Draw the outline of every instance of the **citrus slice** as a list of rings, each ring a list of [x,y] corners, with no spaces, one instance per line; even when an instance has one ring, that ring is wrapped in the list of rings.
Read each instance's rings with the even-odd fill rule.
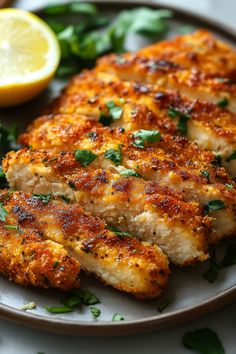
[[[34,14],[18,9],[2,9],[0,12],[0,107],[16,105],[28,101],[40,93],[46,86],[55,73],[59,63],[60,57],[60,49],[55,35],[48,25],[42,20]]]

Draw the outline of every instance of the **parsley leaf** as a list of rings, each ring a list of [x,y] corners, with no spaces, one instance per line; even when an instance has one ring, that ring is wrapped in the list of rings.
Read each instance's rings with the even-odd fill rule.
[[[92,293],[89,291],[81,289],[80,289],[76,291],[75,292],[74,294],[78,296],[84,305],[93,305],[99,303],[100,303],[99,299]]]
[[[158,312],[162,313],[171,302],[170,301],[168,298],[166,298],[158,305],[157,310]]]
[[[76,306],[81,304],[81,300],[79,296],[75,295],[71,294],[73,295],[70,295],[61,301],[64,306],[65,304],[65,306],[74,308]]]
[[[118,106],[113,102],[115,101],[110,101],[106,103],[106,105],[113,120],[117,120],[120,119],[123,113],[123,108],[119,106]]]
[[[90,311],[93,316],[93,317],[98,318],[100,316],[101,312],[101,310],[96,307],[90,307]]]
[[[105,126],[109,126],[113,121],[113,118],[111,116],[107,115],[103,112],[101,112],[99,119],[99,123],[100,123]]]
[[[212,211],[217,211],[222,209],[225,208],[224,202],[220,200],[213,200],[209,202],[204,206],[205,214],[207,214]]]
[[[192,349],[201,354],[225,354],[225,351],[216,333],[211,330],[212,329],[206,328],[202,328],[204,329],[198,329],[193,332],[187,332],[184,336],[182,342],[184,346],[190,349]]]
[[[141,129],[133,135],[135,139],[139,139],[138,140],[143,142],[147,141],[153,143],[158,142],[162,139],[161,136],[160,132],[155,130],[147,130]]]
[[[63,306],[53,307],[45,306],[45,309],[49,312],[53,314],[57,314],[64,313],[73,312],[73,308],[69,306]]]
[[[130,233],[126,232],[124,232],[120,230],[116,227],[112,225],[110,225],[108,226],[107,224],[106,228],[115,233],[117,236],[122,237],[128,237],[132,238],[133,237]]]
[[[201,172],[202,176],[206,178],[209,183],[210,181],[210,176],[208,171],[206,170],[202,171]]]
[[[226,159],[227,162],[233,160],[235,160],[236,158],[236,150],[232,152]]]
[[[115,313],[112,318],[112,321],[120,321],[124,320],[124,318],[122,314],[116,313]]]
[[[217,260],[216,256],[216,252],[215,249],[210,249],[209,267],[202,275],[204,279],[211,283],[215,282],[218,277],[218,273],[221,268],[221,266]]]
[[[4,229],[5,228],[9,230],[15,230],[19,232],[21,234],[23,234],[23,232],[20,228],[19,226],[15,225],[4,225]]]
[[[45,204],[49,203],[51,200],[52,195],[50,194],[44,194],[46,195],[42,194],[34,194],[33,197],[40,200]]]
[[[84,14],[95,15],[97,11],[96,7],[94,5],[86,3],[76,2],[71,2],[73,3],[65,4],[54,4],[46,6],[43,10],[43,14],[52,16],[56,15],[73,14]]]
[[[219,102],[218,100],[217,104],[220,108],[224,108],[228,106],[229,104],[229,102],[227,98],[225,97],[226,98],[222,98]]]
[[[3,208],[3,204],[4,203],[0,202],[0,221],[6,221],[6,216],[7,218],[8,213],[4,207]]]
[[[97,157],[98,156],[89,150],[76,150],[75,152],[75,156],[76,160],[80,162],[82,166],[86,167],[94,161]]]
[[[104,157],[107,159],[111,159],[109,160],[113,161],[116,166],[120,165],[120,164],[122,160],[122,156],[121,147],[119,144],[118,149],[119,150],[111,149],[110,149],[106,151]]]
[[[222,267],[228,267],[232,265],[236,264],[236,241],[234,240],[227,245],[226,252],[222,261],[221,264]]]
[[[169,117],[174,118],[179,118],[178,125],[177,123],[177,128],[182,135],[186,135],[187,133],[187,123],[190,118],[191,120],[191,116],[188,114],[182,112],[175,108],[171,106],[170,106],[168,110],[168,113]]]
[[[141,178],[142,177],[139,173],[134,170],[130,169],[125,169],[127,170],[122,170],[120,173],[121,176],[128,177],[133,176]]]

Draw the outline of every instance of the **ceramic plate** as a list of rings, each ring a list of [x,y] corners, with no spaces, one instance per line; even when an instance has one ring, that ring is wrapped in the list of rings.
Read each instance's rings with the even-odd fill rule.
[[[83,278],[82,287],[95,293],[101,302],[98,306],[102,311],[98,321],[93,319],[88,308],[84,307],[72,313],[54,315],[50,314],[45,310],[45,306],[59,306],[63,294],[57,291],[28,288],[22,288],[0,277],[0,317],[24,325],[53,332],[75,335],[102,335],[106,336],[115,335],[125,335],[151,331],[170,327],[198,317],[229,303],[236,298],[236,282],[235,267],[226,268],[220,271],[218,280],[214,283],[210,284],[202,278],[202,274],[208,267],[207,263],[191,268],[181,269],[173,268],[166,297],[172,301],[162,314],[157,311],[157,307],[161,300],[157,300],[141,302],[103,285],[93,278]],[[63,83],[54,80],[49,89],[34,101],[21,107],[0,111],[1,122],[10,125],[16,122],[23,129],[32,118],[36,117],[51,97],[57,94]],[[172,8],[175,15],[171,23],[171,27],[167,37],[170,37],[179,32],[180,27],[184,25],[193,25],[197,27],[206,27],[222,38],[232,44],[236,43],[236,35],[226,28],[206,19]],[[114,15],[123,9],[143,5],[143,2],[123,3],[112,0],[112,4],[107,2],[96,2],[103,13]],[[37,305],[36,309],[27,312],[19,309],[25,304],[34,301]],[[124,315],[125,321],[113,322],[111,320],[114,313],[120,313]],[[127,44],[132,43],[133,50],[144,44],[135,38]],[[158,8],[157,4],[149,3],[151,7]]]

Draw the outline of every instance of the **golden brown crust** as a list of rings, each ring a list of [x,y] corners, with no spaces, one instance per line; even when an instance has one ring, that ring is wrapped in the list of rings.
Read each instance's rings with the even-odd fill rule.
[[[7,191],[1,191],[0,199],[3,204],[4,208],[9,212],[5,222],[0,222],[0,272],[10,280],[24,286],[31,286],[47,288],[49,287],[58,288],[66,291],[80,286],[78,277],[80,270],[80,263],[75,259],[69,257],[68,252],[60,245],[52,241],[44,239],[42,229],[37,223],[37,221],[33,213],[22,210],[17,199],[13,203],[13,196],[9,197]],[[14,227],[14,230],[8,229],[9,225]]]
[[[74,251],[81,260],[83,269],[90,271],[89,262],[94,261],[98,268],[104,269],[104,274],[95,273],[102,281],[119,289],[133,294],[140,298],[151,298],[159,295],[165,287],[167,282],[169,271],[167,259],[158,247],[141,243],[137,238],[121,237],[108,230],[103,220],[85,213],[83,209],[76,203],[70,204],[57,200],[52,200],[46,203],[42,200],[25,193],[15,192],[9,196],[4,191],[0,197],[6,209],[10,211],[9,215],[24,233],[30,234],[29,238],[22,236],[16,240],[16,235],[12,235],[12,241],[5,242],[5,247],[8,251],[9,255],[3,254],[4,265],[2,271],[14,280],[22,284],[26,285],[28,280],[31,285],[42,285],[44,280],[48,286],[47,277],[50,282],[54,273],[64,280],[64,290],[70,289],[74,278],[73,265],[78,263],[75,259],[67,257],[62,262],[62,257],[57,257],[57,249],[64,249],[53,241],[42,241],[42,237],[51,239]],[[140,284],[129,284],[130,280],[114,282],[106,278],[105,270],[109,273],[109,263],[111,270],[115,263],[117,273],[125,267],[129,274],[130,278],[138,276]],[[48,244],[54,247],[55,251],[52,259],[47,256]],[[43,267],[42,281],[39,276]],[[13,261],[9,264],[10,255]],[[35,280],[31,274],[33,269]],[[11,256],[17,253],[16,258]],[[24,263],[19,260],[24,258]],[[19,270],[16,273],[16,266]],[[114,274],[119,279],[118,275]]]

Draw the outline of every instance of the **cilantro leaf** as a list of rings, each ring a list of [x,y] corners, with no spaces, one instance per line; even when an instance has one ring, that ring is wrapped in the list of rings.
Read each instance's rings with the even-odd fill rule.
[[[73,308],[69,306],[61,306],[53,307],[45,306],[45,309],[49,312],[53,314],[57,314],[64,313],[73,312]]]
[[[49,16],[61,15],[68,14],[78,14],[95,15],[97,11],[97,9],[94,5],[86,3],[78,2],[71,2],[73,3],[65,4],[54,4],[46,6],[43,10],[43,14]]]
[[[177,128],[182,135],[186,135],[187,133],[187,123],[190,118],[191,120],[191,116],[190,115],[180,111],[180,110],[175,108],[171,106],[170,106],[168,110],[168,114],[170,118],[179,118],[177,126]]]
[[[192,349],[201,354],[225,354],[225,351],[216,333],[211,330],[212,329],[206,328],[202,328],[204,329],[197,329],[193,332],[187,332],[184,336],[182,342],[184,346],[190,349]]]
[[[133,236],[128,232],[124,232],[120,230],[116,227],[112,225],[107,225],[106,228],[115,233],[117,236],[122,237],[128,237],[132,238]]]
[[[168,298],[166,298],[158,305],[157,310],[158,312],[162,313],[168,306],[171,302],[170,301]]]
[[[225,208],[225,205],[223,201],[219,200],[214,200],[210,201],[204,206],[205,214],[207,214],[212,211],[217,211],[222,209]]]
[[[218,100],[217,104],[220,108],[224,108],[228,106],[229,104],[229,102],[227,98],[226,97],[222,98],[219,102]]]
[[[159,142],[161,139],[161,135],[159,131],[153,130],[146,130],[142,129],[137,132],[133,134],[134,138],[140,139],[142,141],[147,141],[152,143],[157,142]]]
[[[122,314],[116,313],[115,313],[112,318],[112,321],[120,321],[124,320],[124,318]]]
[[[121,118],[123,112],[123,108],[119,106],[118,106],[113,102],[115,101],[110,101],[106,103],[106,105],[113,120],[117,120]]]

